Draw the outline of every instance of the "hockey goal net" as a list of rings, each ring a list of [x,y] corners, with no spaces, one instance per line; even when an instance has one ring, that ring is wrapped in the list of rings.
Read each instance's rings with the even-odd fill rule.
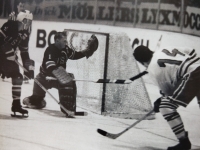
[[[140,71],[136,62],[132,56],[133,51],[130,45],[128,36],[124,33],[101,33],[89,31],[70,30],[66,29],[68,44],[73,50],[79,51],[85,48],[88,40],[92,34],[96,35],[99,41],[99,46],[97,50],[92,57],[88,59],[84,58],[76,61],[68,60],[67,67],[67,71],[74,74],[76,79],[86,79],[90,80],[105,79],[128,79],[133,76],[137,75]],[[77,106],[82,108],[99,114],[106,115],[123,118],[132,118],[136,119],[142,115],[146,113],[152,109],[151,101],[150,100],[142,78],[140,78],[130,84],[108,84],[102,83],[80,82],[76,82],[77,86]]]

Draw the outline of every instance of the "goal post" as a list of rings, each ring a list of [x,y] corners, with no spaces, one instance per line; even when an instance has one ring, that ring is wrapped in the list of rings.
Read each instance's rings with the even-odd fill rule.
[[[68,60],[67,65],[67,71],[73,73],[77,79],[86,79],[90,80],[105,79],[127,79],[140,73],[139,68],[136,62],[132,56],[133,51],[129,42],[128,36],[124,33],[106,33],[89,31],[66,29],[64,30],[67,34],[67,38],[68,46],[77,51],[83,50],[86,46],[88,40],[92,34],[95,34],[99,41],[99,46],[96,52],[88,59],[84,58],[76,61]],[[123,118],[129,118],[136,119],[140,117],[144,114],[148,112],[152,109],[152,105],[142,78],[136,80],[130,84],[108,84],[104,83],[100,84],[85,82],[76,82],[77,86],[77,106],[90,111],[100,114],[108,116]],[[154,118],[154,116],[151,116],[150,119]]]

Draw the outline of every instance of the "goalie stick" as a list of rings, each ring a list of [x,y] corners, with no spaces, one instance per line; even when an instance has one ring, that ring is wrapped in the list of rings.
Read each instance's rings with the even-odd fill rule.
[[[57,102],[60,106],[69,116],[73,117],[75,115],[74,112],[68,110],[61,104],[60,103],[46,88],[36,79],[34,77],[34,80],[45,92],[49,94],[49,96]],[[15,61],[24,71],[28,72],[28,70],[23,67],[16,59]],[[29,78],[28,77],[24,75],[28,80]]]
[[[76,111],[75,114],[75,116],[87,116],[89,114],[87,112],[83,111]]]
[[[109,138],[114,139],[118,138],[120,136],[124,133],[126,132],[140,122],[150,115],[155,111],[153,110],[152,110],[149,112],[137,121],[127,128],[121,132],[116,134],[113,134],[105,131],[101,129],[97,129],[97,132],[102,135]]]

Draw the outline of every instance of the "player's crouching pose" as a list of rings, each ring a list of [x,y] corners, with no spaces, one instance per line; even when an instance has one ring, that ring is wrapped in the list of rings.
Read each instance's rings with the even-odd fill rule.
[[[167,121],[179,141],[177,145],[172,147],[168,147],[168,150],[187,150],[191,149],[191,144],[188,137],[188,132],[185,131],[184,125],[180,116],[176,109],[180,106],[186,107],[190,103],[194,97],[197,97],[198,102],[200,102],[200,65],[199,58],[196,54],[194,49],[182,48],[176,48],[174,47],[160,50],[153,53],[148,47],[142,46],[138,46],[135,50],[133,54],[136,60],[138,61],[146,67],[149,74],[155,81],[159,87],[162,92],[163,96],[157,100],[154,104],[154,109],[156,113],[160,111],[163,116]]]
[[[67,39],[66,32],[57,32],[54,38],[55,42],[46,48],[44,55],[42,64],[40,68],[40,72],[36,77],[36,78],[47,90],[51,88],[55,88],[58,89],[60,103],[68,110],[74,112],[76,111],[76,85],[74,81],[72,81],[74,78],[73,74],[70,74],[66,72],[66,64],[68,59],[75,60],[80,59],[84,57],[88,58],[93,55],[94,51],[96,51],[98,47],[98,41],[95,35],[92,35],[90,39],[88,41],[88,45],[86,49],[82,51],[75,51],[67,46]],[[27,97],[23,100],[23,104],[30,108],[39,109],[43,108],[46,106],[46,102],[44,99],[46,92],[39,86],[34,82],[33,92],[32,96]],[[52,77],[58,79],[56,80],[49,80],[45,77]],[[62,109],[60,110],[64,113],[67,113]]]
[[[12,78],[12,95],[13,99],[12,106],[11,110],[14,112],[14,116],[16,116],[15,112],[18,112],[24,115],[24,114],[28,114],[28,111],[22,108],[20,101],[21,91],[21,86],[23,81],[23,77],[21,73],[20,72],[18,64],[15,62],[17,58],[16,57],[15,52],[17,47],[19,48],[21,56],[24,66],[27,70],[30,70],[25,75],[31,79],[34,78],[34,71],[29,69],[31,69],[35,68],[30,66],[34,66],[34,61],[30,59],[28,51],[29,34],[27,31],[32,22],[33,16],[30,12],[26,10],[27,11],[22,11],[17,15],[17,19],[16,21],[10,20],[3,24],[0,31],[0,55],[1,63],[0,65],[1,69],[0,69],[2,74],[3,74],[8,78]]]

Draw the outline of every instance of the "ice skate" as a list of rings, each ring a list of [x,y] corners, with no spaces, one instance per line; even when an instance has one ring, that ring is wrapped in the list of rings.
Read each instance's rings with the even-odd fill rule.
[[[168,149],[166,150],[190,150],[191,149],[191,145],[190,141],[188,137],[188,132],[186,132],[185,135],[185,137],[184,137],[179,140],[179,144],[176,145],[172,147],[168,147]]]
[[[45,107],[46,107],[46,102],[42,97],[33,95],[34,96],[30,96],[23,99],[23,103],[27,108],[36,109],[41,109]]]
[[[12,106],[11,111],[15,114],[11,114],[12,117],[23,118],[27,118],[28,116],[28,111],[22,108],[21,105],[19,106]],[[16,114],[16,112],[22,114],[20,115]]]

